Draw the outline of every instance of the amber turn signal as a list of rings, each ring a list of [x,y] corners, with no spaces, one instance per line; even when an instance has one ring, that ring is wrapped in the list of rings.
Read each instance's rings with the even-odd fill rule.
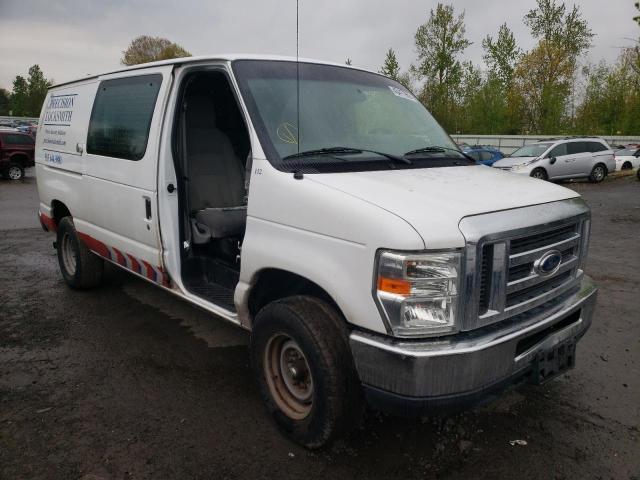
[[[411,285],[408,281],[400,279],[394,279],[380,276],[378,277],[377,288],[378,290],[393,294],[404,295],[409,295],[411,291]]]

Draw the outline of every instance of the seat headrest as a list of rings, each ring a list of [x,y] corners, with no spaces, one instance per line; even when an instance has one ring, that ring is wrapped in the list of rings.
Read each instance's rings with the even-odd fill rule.
[[[194,95],[188,99],[187,103],[186,118],[188,126],[192,128],[216,128],[216,119],[214,102],[211,97],[203,95]]]

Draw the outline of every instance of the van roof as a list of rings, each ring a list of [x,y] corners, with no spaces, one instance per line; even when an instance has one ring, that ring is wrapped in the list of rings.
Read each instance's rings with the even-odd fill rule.
[[[139,70],[153,67],[177,64],[181,64],[195,63],[205,61],[223,61],[246,60],[269,60],[311,63],[338,66],[375,73],[369,70],[348,65],[332,62],[303,58],[296,59],[296,57],[258,54],[214,54],[199,56],[183,57],[147,63],[126,67],[124,66],[117,69],[96,74],[90,74],[84,77],[74,79],[56,84],[50,87],[50,89],[65,85],[97,78],[101,76],[116,73]]]

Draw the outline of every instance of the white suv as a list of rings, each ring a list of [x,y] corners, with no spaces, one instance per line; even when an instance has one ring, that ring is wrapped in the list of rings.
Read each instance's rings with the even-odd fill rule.
[[[545,180],[555,180],[575,178],[587,178],[596,183],[601,182],[609,172],[615,171],[615,161],[613,152],[605,141],[596,137],[569,137],[560,139],[552,139],[526,145],[515,151],[508,157],[494,163],[493,167]]]

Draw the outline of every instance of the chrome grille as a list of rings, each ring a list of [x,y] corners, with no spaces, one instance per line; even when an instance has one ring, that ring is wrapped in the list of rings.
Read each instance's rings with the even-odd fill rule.
[[[580,268],[584,232],[588,230],[588,209],[581,200],[574,199],[555,203],[501,212],[463,219],[460,226],[467,239],[465,289],[473,294],[465,295],[464,312],[461,330],[470,330],[519,316],[532,309],[549,308],[567,292],[577,287],[582,275]],[[563,255],[559,266],[552,274],[539,274],[533,264],[551,250],[558,250]],[[493,223],[504,223],[509,228],[495,233],[490,230]],[[526,226],[532,218],[538,219],[540,224]]]

